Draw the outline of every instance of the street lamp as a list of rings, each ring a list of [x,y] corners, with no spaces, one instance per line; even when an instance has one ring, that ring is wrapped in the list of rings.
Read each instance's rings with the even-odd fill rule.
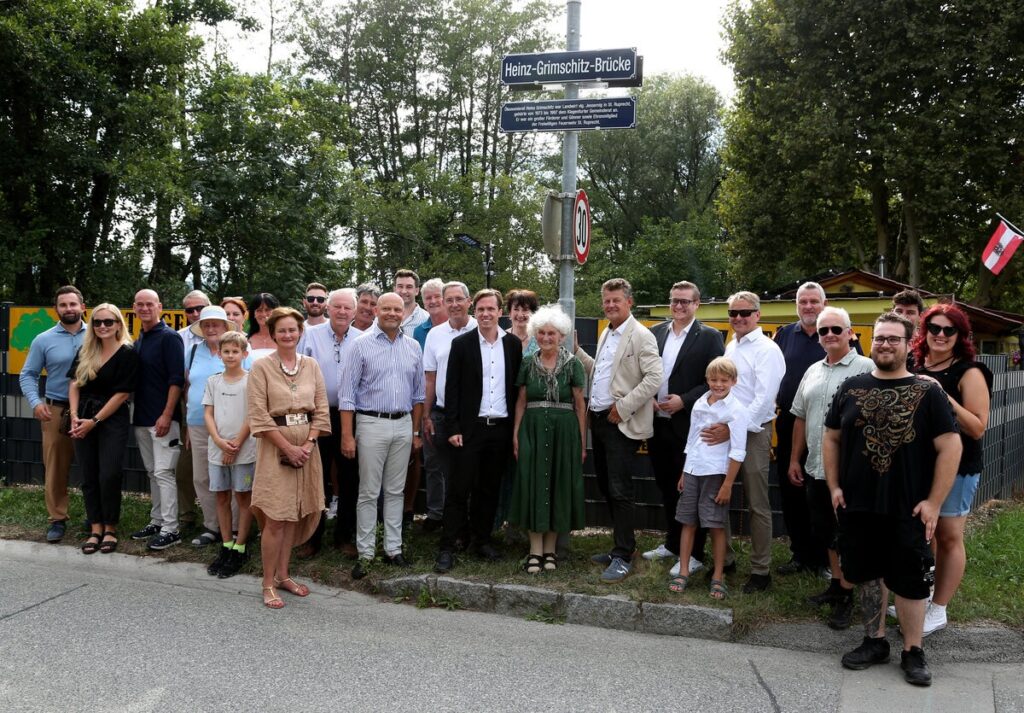
[[[486,245],[483,245],[469,234],[463,233],[458,233],[453,236],[465,245],[484,251],[484,259],[483,266],[485,277],[485,285],[488,290],[491,286],[491,278],[494,273],[493,268],[493,254],[492,245],[489,241]]]

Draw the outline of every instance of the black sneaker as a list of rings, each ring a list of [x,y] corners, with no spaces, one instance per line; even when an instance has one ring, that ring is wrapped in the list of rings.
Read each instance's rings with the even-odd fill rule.
[[[842,657],[841,662],[843,667],[853,670],[864,670],[873,665],[888,662],[890,658],[890,646],[886,638],[876,638],[864,637],[862,644]]]
[[[217,578],[224,579],[234,576],[246,563],[248,559],[248,553],[239,551],[234,549],[231,549],[227,559],[221,567]]]
[[[751,594],[755,592],[764,591],[770,587],[771,583],[771,576],[767,574],[751,574],[748,580],[743,586],[742,590],[744,594]]]
[[[450,571],[454,565],[455,558],[453,552],[446,550],[442,550],[438,554],[433,567],[433,571],[440,574],[444,574]]]
[[[903,651],[901,658],[901,667],[904,672],[905,680],[909,683],[919,686],[930,686],[932,682],[932,676],[928,668],[923,651],[920,647],[913,646],[909,651]]]
[[[781,576],[786,576],[800,573],[812,570],[797,559],[793,558],[788,562],[783,564],[776,568],[776,573]]]
[[[131,535],[131,539],[136,540],[148,540],[160,534],[161,529],[159,525],[150,524]]]
[[[817,594],[809,596],[806,601],[813,606],[819,606],[829,604],[834,604],[844,598],[850,593],[843,591],[837,580],[835,580],[824,590]]]
[[[850,627],[854,604],[852,595],[848,595],[836,600],[833,604],[833,608],[827,623],[829,627],[835,630],[844,630]]]
[[[158,535],[149,541],[147,545],[147,549],[158,551],[163,550],[175,545],[180,544],[181,538],[179,532],[172,532]]]
[[[59,543],[64,536],[66,531],[66,525],[65,521],[55,521],[50,523],[49,527],[46,534],[46,538],[47,542],[52,544]]]
[[[222,568],[230,557],[233,550],[225,547],[221,547],[215,560],[208,566],[207,571],[208,575],[213,576],[218,576]]]

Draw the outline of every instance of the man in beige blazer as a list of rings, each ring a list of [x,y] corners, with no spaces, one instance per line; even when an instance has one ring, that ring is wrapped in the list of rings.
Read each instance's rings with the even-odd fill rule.
[[[650,403],[661,385],[663,370],[656,339],[649,330],[633,318],[631,310],[633,304],[631,284],[624,279],[613,278],[602,285],[602,306],[609,324],[600,336],[589,386],[589,420],[592,437],[594,464],[599,486],[609,506],[613,527],[614,546],[610,553],[593,556],[593,561],[606,567],[600,580],[609,583],[620,582],[632,572],[631,560],[636,549],[634,526],[634,475],[650,475],[651,465],[647,456],[638,452],[644,440],[652,436],[654,412]]]

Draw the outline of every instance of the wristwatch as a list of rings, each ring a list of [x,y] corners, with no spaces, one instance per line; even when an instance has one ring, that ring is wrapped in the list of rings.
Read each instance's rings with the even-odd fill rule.
[[[420,432],[421,431],[414,431],[413,433],[414,437],[418,437],[421,435]]]
[[[317,439],[313,437],[312,437],[305,439],[310,443],[316,443],[317,441]]]
[[[97,424],[101,421],[100,420],[97,416],[93,416],[91,420],[96,424]]]

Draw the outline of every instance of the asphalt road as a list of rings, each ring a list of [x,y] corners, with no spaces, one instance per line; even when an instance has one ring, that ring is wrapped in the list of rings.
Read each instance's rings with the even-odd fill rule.
[[[0,541],[0,711],[289,711],[702,711],[1024,711],[1024,666],[1002,664],[934,664],[935,684],[926,690],[904,684],[896,655],[892,663],[863,672],[844,672],[835,656],[567,625],[553,625],[479,613],[416,608],[317,586],[308,599],[285,596],[287,608],[274,612],[261,607],[259,580],[248,576],[216,581],[196,565],[163,563],[119,554],[83,556],[72,548]]]

